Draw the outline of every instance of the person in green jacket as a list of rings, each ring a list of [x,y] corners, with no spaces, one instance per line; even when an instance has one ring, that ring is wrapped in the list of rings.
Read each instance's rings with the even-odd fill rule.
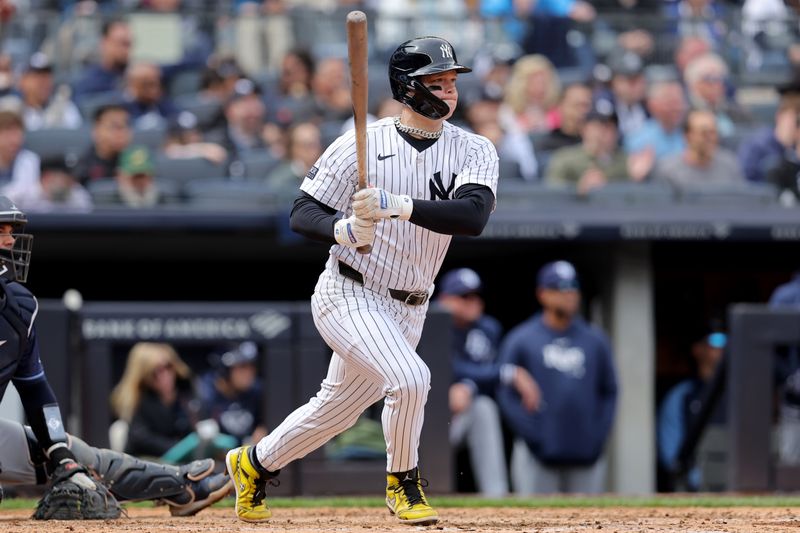
[[[618,119],[611,102],[607,100],[598,100],[588,114],[582,129],[582,144],[557,150],[553,155],[546,178],[546,184],[561,186],[573,186],[579,194],[583,195],[612,181],[625,181],[629,179],[626,156],[619,145]]]

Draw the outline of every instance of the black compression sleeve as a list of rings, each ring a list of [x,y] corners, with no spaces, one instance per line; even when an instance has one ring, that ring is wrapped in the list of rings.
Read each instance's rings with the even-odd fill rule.
[[[33,431],[41,447],[46,451],[54,442],[50,435],[45,418],[44,407],[48,405],[57,404],[57,400],[47,380],[44,378],[32,381],[14,380],[14,384],[18,391],[22,402],[28,423]]]
[[[295,199],[290,216],[290,226],[293,231],[311,239],[332,244],[336,243],[333,233],[333,227],[338,218],[336,210],[320,202],[305,192],[301,192],[300,196]]]
[[[466,184],[456,189],[453,200],[413,200],[413,210],[410,218],[410,222],[435,232],[443,234],[476,236],[480,235],[488,220],[493,208],[495,199],[491,189],[483,185],[471,184]]]

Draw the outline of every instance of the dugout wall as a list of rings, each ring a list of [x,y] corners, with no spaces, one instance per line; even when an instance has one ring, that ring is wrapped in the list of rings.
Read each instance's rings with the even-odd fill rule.
[[[95,446],[109,446],[109,425],[114,419],[109,402],[110,392],[123,372],[129,349],[138,341],[167,342],[173,345],[194,371],[199,373],[208,368],[207,355],[222,342],[252,340],[260,347],[259,372],[264,384],[264,410],[267,428],[274,427],[317,392],[320,381],[324,378],[331,353],[315,329],[308,303],[242,302],[92,302],[70,312],[59,301],[45,301],[38,322],[40,331],[45,331],[42,355],[58,397],[72,399],[63,403],[71,430]],[[447,397],[450,380],[450,316],[432,305],[417,351],[432,371],[432,385],[427,404],[420,448],[421,466],[433,492],[451,492],[453,483],[451,450],[448,441],[449,413]],[[321,448],[293,464],[282,473],[278,494],[344,494],[373,493],[383,489],[385,460],[331,460]]]

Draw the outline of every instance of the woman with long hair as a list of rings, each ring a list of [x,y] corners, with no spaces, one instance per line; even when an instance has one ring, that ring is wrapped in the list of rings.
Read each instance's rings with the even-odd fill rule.
[[[189,403],[192,399],[191,371],[170,344],[141,342],[133,346],[129,354],[124,374],[112,393],[111,400],[112,406],[117,415],[129,424],[128,438],[125,451],[131,454],[161,456],[184,437],[193,431],[193,423]]]
[[[548,132],[556,126],[557,119],[555,107],[559,100],[561,91],[561,84],[558,74],[553,65],[547,57],[537,54],[522,56],[514,64],[510,79],[505,91],[504,101],[500,110],[501,123],[505,130],[531,134]]]

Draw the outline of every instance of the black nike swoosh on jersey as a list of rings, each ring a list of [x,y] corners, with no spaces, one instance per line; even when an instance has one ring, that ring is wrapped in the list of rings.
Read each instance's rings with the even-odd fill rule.
[[[378,161],[382,161],[388,158],[393,157],[397,154],[391,154],[384,156],[380,154],[377,157]]]

